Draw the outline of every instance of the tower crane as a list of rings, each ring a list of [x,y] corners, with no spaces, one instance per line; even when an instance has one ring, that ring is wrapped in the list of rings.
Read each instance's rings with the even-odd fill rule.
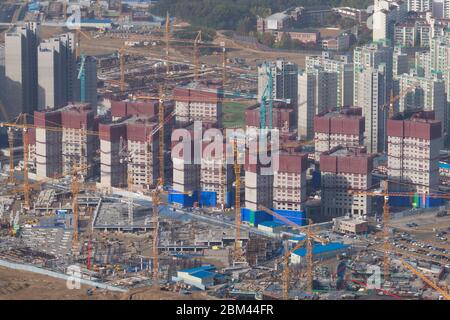
[[[85,79],[86,81],[85,66],[86,56],[83,54],[81,54],[80,59],[80,67],[77,79],[80,80],[80,102],[84,102],[83,103],[86,101],[85,92]]]
[[[197,81],[199,80],[200,59],[200,52],[199,45],[202,41],[202,34],[201,29],[197,34],[197,35],[194,41],[194,80]]]
[[[30,196],[28,176],[28,169],[29,147],[29,133],[28,131],[30,127],[27,123],[27,116],[25,113],[21,113],[17,118],[15,123],[1,123],[0,127],[8,127],[8,136],[10,153],[9,158],[10,163],[9,174],[9,181],[13,183],[15,182],[14,171],[14,130],[12,129],[17,129],[22,131],[23,155],[23,184],[24,200],[23,207],[28,210],[30,209]]]
[[[306,234],[306,251],[307,263],[306,261],[307,269],[307,292],[312,294],[313,290],[313,241],[317,241],[323,244],[327,243],[330,241],[321,238],[313,232],[311,230],[312,220],[308,218],[308,225],[306,228],[298,225],[290,220],[275,212],[261,205],[257,208],[264,211],[274,217],[296,229]],[[285,271],[283,281],[285,283],[289,281],[289,271]],[[283,286],[286,287],[286,284]]]
[[[384,257],[383,262],[384,276],[386,281],[389,277],[389,272],[390,268],[389,259],[390,244],[389,237],[390,215],[389,209],[389,205],[388,201],[390,196],[408,196],[412,193],[404,192],[388,192],[388,182],[384,180],[382,191],[372,191],[352,190],[348,190],[348,193],[354,195],[379,196],[383,197],[383,247]],[[433,198],[443,198],[450,199],[450,194],[424,194],[427,196]]]
[[[245,262],[245,258],[242,250],[241,239],[241,212],[240,205],[241,199],[240,201],[241,179],[241,165],[239,162],[239,156],[237,140],[236,137],[233,141],[234,166],[235,182],[235,232],[234,255],[234,263],[241,263]]]
[[[402,259],[400,259],[400,261],[405,268],[406,268],[421,279],[424,282],[432,288],[441,294],[445,299],[446,300],[450,300],[450,295],[447,291],[440,287],[427,277],[408,263],[406,262]]]
[[[166,15],[165,28],[165,32],[164,36],[165,40],[165,45],[166,65],[166,74],[168,75],[170,72],[169,55],[170,57],[169,47],[170,49],[170,19],[169,12],[167,12]]]
[[[221,43],[222,49],[222,86],[225,91],[225,86],[226,84],[228,79],[226,78],[228,77],[227,72],[227,53],[225,45],[225,41]]]
[[[8,136],[9,148],[9,183],[14,184],[15,182],[15,178],[14,174],[15,174],[14,154],[14,132],[13,128],[9,127],[7,132]]]

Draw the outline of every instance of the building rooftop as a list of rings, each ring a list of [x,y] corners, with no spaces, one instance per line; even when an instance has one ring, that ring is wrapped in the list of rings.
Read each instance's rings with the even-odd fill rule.
[[[350,246],[340,243],[328,243],[330,244],[322,245],[313,245],[313,255],[316,254],[320,254],[322,253],[334,251],[348,248]],[[306,250],[305,248],[301,248],[297,250],[292,253],[302,257],[306,256]]]
[[[213,271],[217,268],[216,267],[212,265],[204,265],[204,266],[188,269],[181,270],[178,272],[182,272],[191,274],[200,272]]]
[[[199,272],[190,273],[191,276],[203,279],[213,277],[215,276],[215,273],[206,271],[197,271]]]
[[[365,157],[365,156],[369,157],[370,155],[366,153],[366,151],[365,147],[350,148],[338,147],[337,147],[330,150],[328,155],[333,156],[341,157],[354,156],[361,156]]]

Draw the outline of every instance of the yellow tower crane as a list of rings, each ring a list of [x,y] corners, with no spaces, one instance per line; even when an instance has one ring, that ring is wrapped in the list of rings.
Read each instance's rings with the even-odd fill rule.
[[[388,192],[388,181],[383,181],[383,187],[381,191],[370,191],[352,190],[348,190],[348,193],[354,195],[379,196],[383,197],[383,250],[384,254],[383,263],[383,267],[384,277],[385,281],[389,279],[390,266],[390,262],[389,253],[391,248],[389,236],[390,219],[389,204],[389,196],[410,196],[415,193],[403,192]],[[450,199],[450,194],[422,194],[428,197],[437,198],[443,198]]]
[[[169,53],[170,45],[170,19],[169,12],[166,13],[165,30],[165,35],[164,33],[165,41],[165,45],[166,65],[166,74],[168,75],[170,72],[170,66],[169,62],[170,52]]]
[[[312,220],[308,218],[308,225],[306,228],[300,226],[279,214],[261,205],[257,208],[264,211],[283,222],[302,232],[306,233],[306,255],[307,277],[307,292],[312,294],[313,290],[313,242],[317,241],[323,244],[329,243],[329,241],[321,238],[313,232],[311,231],[310,227],[312,224]],[[289,270],[285,271],[283,279],[284,287],[288,286],[289,280]]]
[[[23,173],[24,195],[24,202],[23,207],[28,210],[30,209],[30,192],[28,176],[28,170],[29,148],[29,135],[28,128],[25,126],[27,125],[26,114],[23,114],[23,169]]]
[[[431,280],[423,274],[408,263],[406,262],[402,259],[400,259],[400,260],[404,267],[411,271],[411,272],[417,276],[424,282],[432,288],[441,294],[446,300],[450,300],[450,295],[447,291],[436,284]]]
[[[245,262],[245,258],[243,252],[241,242],[241,206],[240,202],[241,202],[240,198],[241,184],[241,165],[239,162],[239,155],[237,137],[233,141],[234,166],[235,182],[235,232],[234,255],[234,263],[241,263]]]
[[[15,182],[15,178],[14,173],[15,175],[14,155],[14,131],[12,127],[9,127],[8,130],[9,153],[9,183],[14,184]]]

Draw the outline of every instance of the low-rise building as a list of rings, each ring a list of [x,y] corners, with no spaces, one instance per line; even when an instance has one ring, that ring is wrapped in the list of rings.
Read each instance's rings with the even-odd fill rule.
[[[333,225],[333,229],[335,232],[344,233],[358,234],[367,233],[368,231],[368,223],[367,221],[356,218],[342,217],[338,217],[340,218],[334,218],[333,220],[334,224]]]
[[[197,288],[197,289],[204,290],[214,285],[214,279],[216,275],[214,271],[215,271],[215,267],[211,265],[204,266],[190,269],[181,270],[177,272],[177,276],[172,278],[172,280],[178,282],[180,281]]]
[[[325,245],[319,244],[314,244],[312,252],[314,257],[317,259],[320,258],[324,259],[332,257],[336,257],[337,254],[348,251],[351,246],[340,243],[330,243]],[[290,262],[293,264],[299,264],[303,262],[306,257],[307,251],[306,253],[306,248],[301,248],[294,251],[291,255]]]

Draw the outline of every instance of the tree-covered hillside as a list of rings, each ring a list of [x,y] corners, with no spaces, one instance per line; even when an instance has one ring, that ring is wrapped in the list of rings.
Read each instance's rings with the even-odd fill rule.
[[[265,16],[275,12],[282,11],[290,7],[297,6],[311,7],[312,6],[349,6],[361,8],[365,8],[373,2],[372,0],[160,0],[152,10],[153,14],[164,16],[167,11],[172,15],[186,20],[195,25],[208,27],[216,29],[229,29],[236,30],[240,28],[247,28],[256,24],[256,16]]]

